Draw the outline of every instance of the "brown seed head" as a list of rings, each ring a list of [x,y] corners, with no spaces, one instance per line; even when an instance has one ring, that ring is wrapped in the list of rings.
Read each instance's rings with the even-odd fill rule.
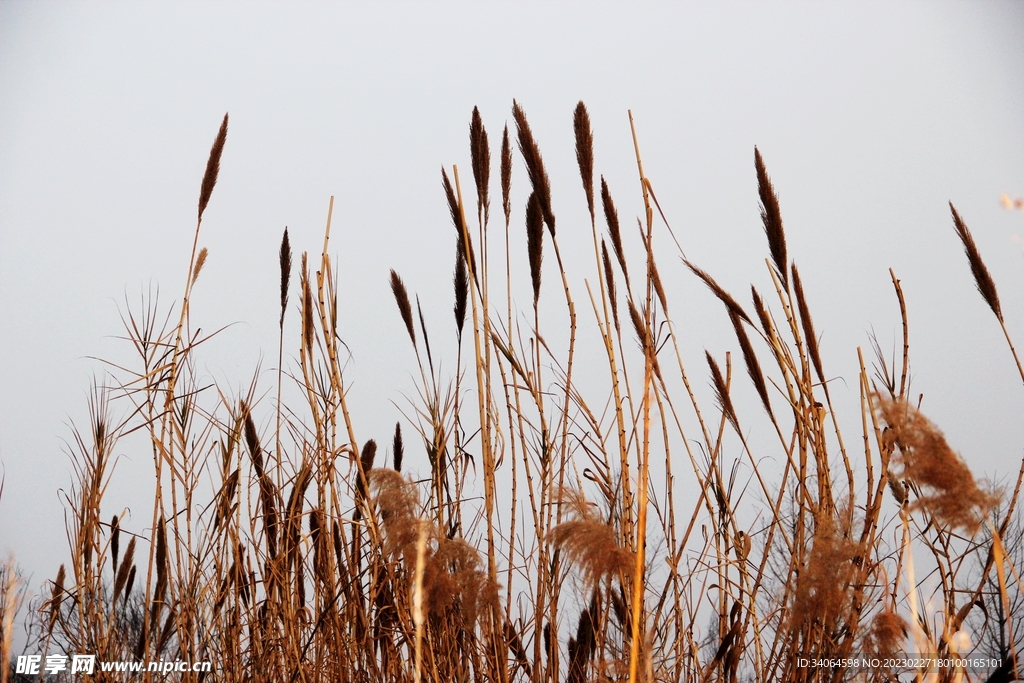
[[[899,475],[908,479],[922,489],[922,494],[910,506],[910,510],[925,509],[940,523],[963,529],[972,535],[978,530],[986,513],[999,502],[999,495],[981,490],[967,465],[949,446],[940,430],[914,407],[904,400],[888,398],[876,393],[873,397],[881,420],[891,429],[889,433],[896,448],[892,458],[895,463],[904,467]]]
[[[709,365],[712,376],[712,386],[715,392],[717,402],[729,421],[737,432],[740,432],[737,416],[729,394],[727,385],[720,369],[717,363],[708,351],[706,351],[706,359]]]
[[[539,196],[536,192],[532,192],[528,201],[526,209],[526,223],[528,254],[534,298],[534,306],[536,306],[539,299],[541,283],[541,271],[543,240],[543,210]]]
[[[552,212],[549,180],[545,170],[539,148],[534,139],[523,109],[514,100],[513,107],[513,116],[517,125],[519,148],[524,158],[533,191],[538,197],[544,220],[553,236],[555,235],[555,218]]]
[[[778,273],[785,287],[788,288],[787,249],[778,197],[773,187],[758,149],[755,146],[755,165],[758,182],[758,189],[761,205],[761,217],[769,244],[770,251]]]
[[[280,274],[280,302],[281,306],[280,325],[283,329],[283,325],[288,299],[288,293],[291,269],[292,269],[292,256],[289,239],[288,230],[286,226],[283,236],[279,252]]]
[[[722,302],[726,306],[728,310],[736,315],[746,322],[752,324],[750,318],[738,303],[707,273],[686,260],[684,260],[685,265],[696,275],[701,279]]]
[[[390,272],[390,285],[402,318],[414,347],[416,346],[416,339],[410,301],[405,286],[397,272],[393,268]]]
[[[505,218],[506,226],[509,222],[511,213],[510,194],[510,189],[512,165],[512,154],[507,124],[503,131],[500,168],[503,210]]]
[[[814,330],[813,323],[806,300],[797,268],[794,262],[792,266],[793,281],[802,325],[809,354],[816,373],[820,381],[824,384],[823,368],[816,336]]]
[[[616,209],[606,182],[603,176],[601,178],[601,195],[604,212],[615,255],[624,274],[628,290],[629,286],[629,280],[628,271],[623,251],[619,221]]]
[[[226,112],[217,136],[211,148],[206,170],[202,181],[198,209],[198,217],[200,221],[211,196],[218,177],[221,155],[225,144],[228,124],[228,115]]]
[[[478,213],[483,212],[483,218],[485,225],[489,220],[489,199],[488,195],[490,162],[490,156],[487,135],[478,108],[474,106],[470,127],[470,141],[473,173],[477,191],[478,201]]]
[[[576,144],[576,152],[581,178],[587,199],[590,215],[593,223],[595,214],[594,205],[593,178],[593,140],[589,115],[584,103],[580,100],[574,112],[574,129]]]
[[[1000,304],[995,284],[989,272],[982,259],[979,251],[968,228],[950,201],[950,206],[956,231],[962,242],[975,280],[976,287],[999,321],[1003,322]]]

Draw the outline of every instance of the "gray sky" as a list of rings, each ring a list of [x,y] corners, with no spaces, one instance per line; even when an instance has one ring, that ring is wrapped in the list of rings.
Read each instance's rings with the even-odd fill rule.
[[[6,480],[0,507],[0,553],[11,552],[35,581],[52,576],[67,552],[59,490],[68,490],[72,472],[64,446],[71,420],[84,425],[90,378],[104,370],[92,357],[127,359],[119,315],[153,286],[165,308],[180,299],[206,156],[225,110],[232,116],[220,179],[205,218],[201,243],[211,250],[194,302],[193,321],[207,331],[234,322],[202,358],[206,375],[240,391],[262,357],[264,371],[276,364],[277,246],[287,224],[295,251],[319,252],[329,196],[336,195],[332,249],[340,266],[344,338],[352,350],[353,412],[363,434],[386,441],[416,368],[386,283],[392,267],[422,299],[434,340],[450,335],[450,284],[454,239],[439,179],[440,166],[457,164],[469,178],[468,124],[473,105],[479,106],[495,149],[515,98],[524,106],[549,168],[560,235],[590,236],[573,150],[572,109],[582,98],[595,126],[596,171],[607,177],[626,225],[642,210],[626,110],[634,111],[647,174],[688,256],[746,303],[750,282],[768,286],[752,151],[758,144],[779,193],[791,256],[799,265],[838,400],[857,407],[856,349],[874,328],[886,350],[897,340],[899,316],[887,269],[903,279],[911,323],[913,390],[925,393],[924,409],[979,474],[1011,476],[1024,452],[1024,391],[998,325],[975,290],[946,205],[952,199],[970,227],[999,288],[1010,332],[1024,350],[1024,213],[1002,209],[998,197],[1024,193],[1024,3],[411,4],[37,3],[0,1],[0,467]],[[721,355],[737,347],[720,306],[680,265],[675,251],[662,241],[661,267],[689,363],[710,406],[702,349]],[[149,450],[125,447],[109,495],[110,515],[129,506],[144,526]],[[745,422],[754,437],[772,435],[741,372],[736,387],[752,408]],[[569,256],[578,298],[594,269],[585,249]],[[513,180],[513,216],[520,226],[527,182],[518,158]],[[847,443],[858,440],[856,423],[846,426]]]

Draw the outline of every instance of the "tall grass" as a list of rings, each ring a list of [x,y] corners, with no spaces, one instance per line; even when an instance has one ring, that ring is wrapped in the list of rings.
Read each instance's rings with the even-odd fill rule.
[[[394,357],[415,361],[418,379],[414,407],[383,446],[360,435],[347,404],[360,398],[346,380],[339,273],[330,254],[332,202],[321,252],[302,252],[296,277],[287,229],[280,244],[280,338],[275,386],[252,386],[244,396],[199,383],[195,369],[204,337],[189,315],[207,253],[201,245],[203,213],[213,194],[227,135],[227,115],[210,152],[181,304],[165,318],[153,305],[125,316],[127,336],[137,355],[135,369],[118,369],[93,393],[89,428],[75,434],[76,486],[68,498],[70,554],[35,614],[36,644],[49,651],[95,653],[100,660],[212,660],[211,674],[173,674],[182,680],[255,681],[755,681],[892,680],[890,671],[802,665],[799,659],[916,653],[943,656],[973,652],[965,627],[971,617],[1017,595],[1020,580],[1001,541],[1014,511],[1021,482],[1001,497],[981,485],[910,396],[907,317],[900,281],[890,272],[904,332],[903,357],[891,368],[879,351],[870,367],[858,347],[860,420],[840,428],[812,317],[812,298],[790,256],[778,197],[759,150],[753,159],[768,250],[763,292],[752,286],[748,303],[684,256],[658,203],[633,133],[644,215],[627,231],[605,177],[595,178],[594,138],[583,102],[572,115],[576,154],[590,222],[594,266],[581,287],[562,261],[548,170],[523,108],[515,102],[498,157],[502,209],[491,222],[491,150],[482,118],[474,108],[470,126],[471,182],[444,168],[441,180],[454,229],[453,308],[456,373],[443,376],[420,303],[394,270],[389,283],[404,334],[394,338]],[[706,351],[707,368],[687,366],[658,267],[679,257],[720,302],[735,332],[738,352]],[[149,523],[130,528],[103,516],[119,438],[144,432],[155,465]],[[747,443],[747,421],[733,400],[739,361],[775,434],[769,443]],[[995,285],[956,209],[952,216],[980,292],[1006,333]],[[529,198],[524,208],[511,205],[514,145],[524,161]],[[406,450],[423,448],[430,472],[407,472]],[[963,680],[963,670],[915,671],[918,680]],[[695,482],[696,500],[675,499],[677,477]],[[285,319],[299,315],[299,338],[286,340]],[[699,382],[712,384],[714,405],[698,402]],[[514,305],[521,280],[530,284],[525,310]],[[1017,666],[1013,650],[1002,653],[1009,671]],[[128,418],[112,421],[112,405]]]

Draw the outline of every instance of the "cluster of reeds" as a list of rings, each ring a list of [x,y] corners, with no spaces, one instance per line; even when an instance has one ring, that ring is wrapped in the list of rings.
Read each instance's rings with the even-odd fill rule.
[[[441,171],[457,248],[452,279],[456,373],[443,377],[428,336],[427,316],[394,270],[389,284],[419,372],[414,409],[389,437],[391,460],[351,419],[343,337],[349,324],[338,315],[339,275],[330,255],[331,209],[319,258],[301,254],[296,291],[288,230],[280,243],[280,340],[276,386],[239,395],[197,382],[196,357],[204,337],[191,322],[190,303],[208,252],[199,246],[203,214],[214,189],[227,132],[226,115],[202,180],[196,231],[181,304],[166,324],[153,306],[126,316],[127,335],[139,357],[136,371],[117,370],[94,394],[89,432],[75,434],[76,489],[68,496],[70,553],[38,611],[36,640],[48,649],[94,653],[101,659],[213,661],[210,674],[174,674],[184,680],[263,681],[732,681],[893,680],[890,672],[808,667],[797,658],[901,653],[968,654],[962,634],[972,613],[1017,594],[1020,581],[1002,543],[1021,483],[1002,499],[978,485],[964,463],[909,397],[907,319],[900,282],[891,274],[903,321],[902,370],[888,367],[879,353],[872,373],[858,348],[861,421],[852,440],[840,428],[804,284],[787,245],[778,197],[758,150],[754,164],[768,249],[766,289],[742,303],[695,263],[683,262],[720,302],[735,332],[739,356],[766,416],[742,416],[736,408],[733,354],[706,352],[707,369],[686,366],[659,271],[657,241],[678,246],[643,167],[634,131],[643,210],[635,231],[625,229],[608,183],[595,175],[594,137],[582,101],[572,116],[576,154],[590,222],[594,267],[582,285],[563,267],[560,239],[579,247],[580,226],[559,224],[541,149],[518,102],[502,133],[498,165],[501,211],[491,223],[491,149],[483,120],[475,108],[469,126],[473,197],[465,196],[458,168]],[[153,505],[148,523],[128,529],[102,515],[116,442],[133,431],[145,433],[154,465]],[[1006,332],[995,286],[962,219],[952,213],[979,289]],[[528,200],[513,208],[514,146],[524,162]],[[772,438],[748,444],[748,421],[765,420]],[[677,500],[676,478],[695,480],[696,499]],[[694,383],[710,381],[716,405],[701,405]],[[285,343],[285,319],[299,315],[297,345]],[[597,342],[598,356],[581,360],[581,336]],[[406,471],[410,447],[430,471]],[[111,420],[110,404],[128,406],[123,423]],[[284,349],[295,352],[295,367],[284,370]],[[303,398],[285,405],[283,393]]]

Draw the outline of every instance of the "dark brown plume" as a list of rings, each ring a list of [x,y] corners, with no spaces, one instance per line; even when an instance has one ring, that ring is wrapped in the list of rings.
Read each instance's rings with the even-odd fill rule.
[[[390,285],[404,323],[411,340],[414,346],[416,345],[416,339],[410,301],[405,286],[397,272],[393,268],[390,272]]]
[[[956,231],[962,242],[975,280],[976,287],[1001,323],[1003,322],[1000,304],[995,284],[989,272],[982,259],[979,251],[968,228],[950,201],[950,207],[954,221]]]
[[[727,418],[737,432],[740,432],[737,416],[729,394],[727,385],[720,369],[717,363],[708,351],[706,351],[706,358],[711,370],[716,399]]]
[[[465,255],[457,243],[457,253],[455,271],[453,277],[453,283],[455,294],[454,314],[457,327],[457,332],[458,340],[461,342],[467,308],[468,290],[468,280],[465,261]]]
[[[623,250],[619,222],[616,209],[606,182],[603,176],[601,178],[601,190],[602,202],[610,236],[615,254],[626,280],[627,290],[629,289],[629,277]]]
[[[283,327],[288,298],[288,294],[290,275],[292,267],[292,256],[290,246],[288,231],[286,226],[283,236],[279,254],[280,268],[280,288],[281,292],[280,297],[281,308],[280,319],[280,326]]]
[[[211,148],[206,170],[202,181],[198,209],[198,217],[200,221],[211,196],[218,177],[221,157],[226,139],[228,124],[228,115],[226,112],[217,136]]]
[[[512,162],[512,154],[507,124],[503,132],[500,169],[502,194],[503,209],[506,225],[509,223],[511,214],[510,193]]]
[[[684,260],[685,265],[705,283],[712,291],[726,306],[729,311],[734,313],[746,322],[752,324],[750,318],[734,299],[706,272],[689,262]]]
[[[758,181],[758,188],[761,204],[761,216],[767,238],[769,243],[770,251],[778,273],[784,285],[788,290],[787,250],[778,198],[767,173],[761,155],[755,146],[755,165]]]
[[[774,418],[766,385],[765,379],[752,345],[741,320],[737,314],[730,310],[729,315],[739,342],[748,373],[755,387],[764,407],[770,416]]]
[[[593,140],[591,126],[588,112],[584,103],[580,101],[575,109],[574,118],[574,127],[576,146],[576,154],[582,182],[586,195],[590,214],[593,223],[595,214],[594,205],[593,178]]]
[[[555,218],[551,209],[550,187],[548,178],[539,149],[534,139],[523,109],[514,100],[513,107],[513,115],[517,126],[519,147],[527,167],[528,174],[533,190],[537,195],[543,215],[544,220],[553,236],[555,235]]]
[[[490,155],[487,134],[477,107],[474,107],[470,127],[470,139],[473,173],[478,195],[478,213],[483,212],[483,220],[486,225],[489,218],[489,199],[488,195],[490,162]]]
[[[534,297],[534,306],[538,303],[541,283],[541,272],[543,237],[543,212],[541,201],[536,192],[532,192],[529,198],[526,209],[526,225],[528,244],[528,253]]]
[[[404,454],[404,449],[400,423],[396,422],[395,432],[393,439],[393,446],[392,450],[393,454],[393,465],[395,470],[400,472],[401,470]]]
[[[468,254],[468,265],[475,282],[477,277],[471,239],[462,219],[462,213],[456,193],[444,168],[442,168],[442,180],[448,203],[453,224],[457,231],[459,243],[459,247],[463,254]]]
[[[816,336],[814,331],[812,318],[807,305],[797,267],[794,262],[792,269],[793,281],[802,325],[810,358],[820,382],[824,383],[823,368]]]

